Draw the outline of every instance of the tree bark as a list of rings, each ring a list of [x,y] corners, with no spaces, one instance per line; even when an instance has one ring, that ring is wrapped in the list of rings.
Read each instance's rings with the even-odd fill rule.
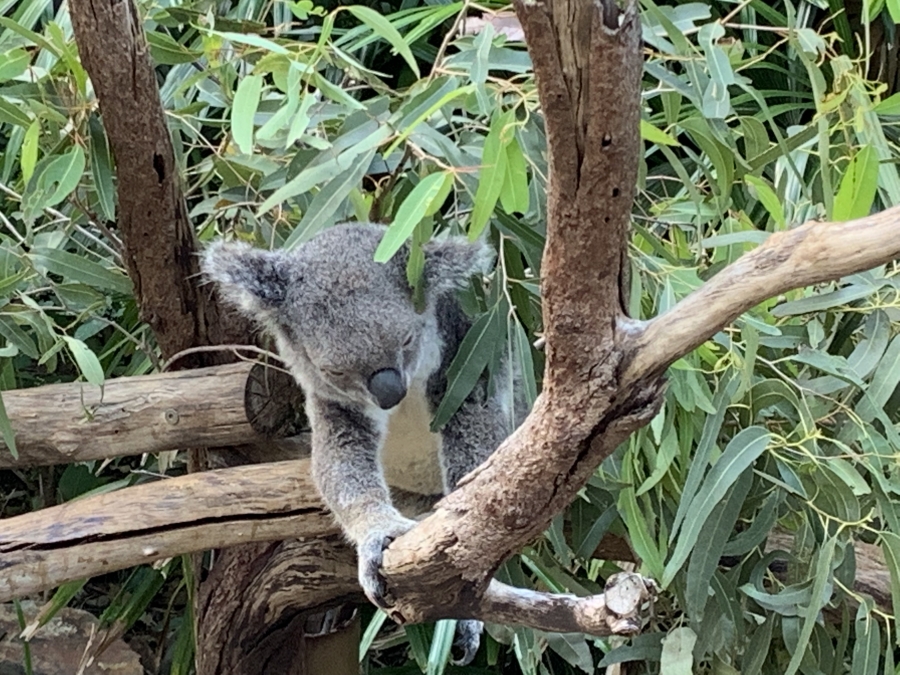
[[[18,459],[0,443],[0,469],[70,463],[201,446],[213,447],[259,442],[266,440],[252,428],[245,411],[245,388],[251,364],[235,364],[210,368],[107,380],[102,388],[85,383],[57,384],[3,392],[3,399],[16,439]]]
[[[133,284],[143,320],[151,327],[165,358],[193,346],[235,342],[248,335],[244,322],[219,322],[217,308],[192,280],[200,273],[195,232],[187,214],[169,132],[159,94],[156,73],[151,64],[139,14],[130,0],[72,0],[70,6],[73,28],[81,60],[92,81],[116,165],[117,187],[117,226],[124,242],[123,260]],[[220,360],[214,355],[201,353],[186,357],[178,366],[185,368]]]
[[[332,517],[325,510],[310,479],[307,459],[195,473],[154,482],[67,503],[4,520],[0,541],[0,599],[21,597],[71,581],[178,555],[249,542],[270,542],[296,537],[319,537],[339,532]],[[267,599],[242,599],[238,593],[235,597],[245,606]]]
[[[159,95],[156,75],[149,56],[140,18],[132,0],[72,0],[69,7],[81,60],[92,81],[117,168],[118,226],[123,238],[123,260],[133,282],[142,317],[151,327],[165,359],[188,348],[202,345],[242,343],[250,333],[247,323],[235,315],[222,317],[214,301],[198,285],[199,264],[196,238],[183,198],[169,132]],[[197,613],[197,654],[212,653],[248,646],[248,638],[259,658],[258,634],[243,636],[236,634],[210,636],[205,630],[208,616],[216,615],[219,603],[227,603],[232,593],[228,587],[211,588],[206,604]],[[223,451],[215,455],[196,450],[189,455],[193,470],[242,461],[242,455]],[[259,630],[286,631],[283,643],[302,643],[303,622],[288,622],[278,625],[261,626]],[[184,368],[221,363],[224,359],[216,353],[193,353],[176,364]],[[216,556],[217,563],[228,565],[230,556],[243,560],[246,552],[231,549]],[[251,575],[268,569],[264,559],[239,569]],[[292,674],[288,665],[277,671],[273,666],[267,675]],[[212,675],[221,671],[198,669],[198,675]],[[264,550],[266,556],[276,555],[278,548]],[[258,589],[268,585],[259,580]],[[294,605],[303,604],[299,596]]]
[[[490,582],[494,570],[507,557],[547,527],[552,517],[567,505],[605,457],[657,412],[665,367],[769,294],[871,267],[897,257],[900,240],[897,211],[847,224],[808,225],[777,237],[724,272],[666,314],[650,322],[635,322],[623,314],[624,260],[639,155],[640,25],[634,0],[621,11],[614,0],[516,0],[516,7],[532,56],[548,135],[550,166],[546,247],[542,269],[542,294],[547,356],[543,391],[528,419],[486,462],[463,480],[459,489],[439,503],[434,514],[394,542],[385,553],[383,572],[394,601],[392,616],[402,622],[449,617],[532,620],[552,613],[554,626],[594,630],[608,619],[632,622],[634,617],[598,615],[608,607],[607,599],[554,598]],[[245,653],[262,645],[266,630],[294,629],[299,615],[295,609],[280,615],[280,623],[260,626],[250,645],[239,631],[246,630],[254,610],[239,606],[264,589],[282,549],[256,545],[222,553],[204,590],[201,617],[237,617],[200,636],[198,648],[212,659],[201,664],[200,675],[251,662],[250,658],[217,658],[224,644]],[[201,307],[194,323],[181,316],[195,299],[181,287],[187,279],[179,275],[162,283],[168,302],[147,301],[148,320],[159,332],[173,331],[163,350],[189,342],[184,335],[206,340],[209,313]],[[128,2],[108,5],[112,0],[76,0],[82,14],[94,14],[91,30],[76,26],[80,44],[130,31],[132,48],[120,57],[134,56],[134,36],[141,34]],[[177,249],[168,262],[194,264],[184,250],[193,246],[191,235],[171,226],[165,235],[165,247]],[[142,145],[143,168],[152,166],[160,185],[173,174],[169,164],[155,162],[157,145]],[[152,313],[157,309],[164,315],[175,304],[171,326]],[[155,80],[143,76],[130,83],[155,89]],[[640,592],[625,596],[643,598],[634,576],[625,582]],[[141,300],[150,286],[135,278]],[[272,661],[270,675],[290,671]],[[142,273],[135,259],[129,258],[129,272]],[[292,644],[281,636],[267,644]],[[119,16],[104,28],[100,19]],[[145,245],[131,236],[131,248]],[[148,69],[145,55],[137,67]],[[127,165],[116,156],[120,171]]]

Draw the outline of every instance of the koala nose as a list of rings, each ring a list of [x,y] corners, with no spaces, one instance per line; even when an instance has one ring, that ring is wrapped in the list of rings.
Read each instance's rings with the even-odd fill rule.
[[[391,409],[399,403],[405,396],[407,392],[403,382],[401,374],[395,369],[387,368],[375,372],[370,377],[368,381],[368,389],[376,399],[380,407],[385,410]]]

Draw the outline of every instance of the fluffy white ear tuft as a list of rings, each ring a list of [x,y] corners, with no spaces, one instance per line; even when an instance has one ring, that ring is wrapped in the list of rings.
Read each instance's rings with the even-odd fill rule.
[[[264,321],[284,302],[289,285],[300,277],[292,267],[289,254],[281,251],[267,251],[255,248],[245,243],[217,241],[205,250],[201,263],[201,268],[207,280],[216,283],[224,300],[235,306],[251,318]]]
[[[429,242],[424,248],[425,256],[424,274],[428,293],[439,293],[461,287],[473,274],[486,274],[492,267],[495,255],[493,248],[483,239],[471,243],[463,237],[453,237],[440,241]]]

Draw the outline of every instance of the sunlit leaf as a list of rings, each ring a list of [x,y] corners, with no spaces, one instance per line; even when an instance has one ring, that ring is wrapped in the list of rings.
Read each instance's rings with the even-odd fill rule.
[[[842,179],[834,201],[834,208],[833,219],[840,222],[862,217],[869,214],[875,197],[878,181],[878,156],[872,146],[867,145],[858,151],[851,161]]]
[[[103,369],[97,357],[83,341],[63,334],[62,338],[66,343],[82,374],[89,383],[96,385],[102,385],[104,381],[105,377]]]
[[[410,67],[416,77],[420,76],[418,66],[409,46],[401,35],[396,29],[383,15],[368,7],[361,5],[349,5],[345,8],[361,21],[367,25],[378,35],[387,41],[404,59]]]
[[[449,172],[437,172],[424,177],[407,196],[399,208],[393,221],[376,249],[375,258],[376,262],[385,262],[391,258],[409,238],[418,223],[429,214],[433,214],[448,195],[453,183],[453,174]]]
[[[259,75],[251,75],[242,79],[239,83],[235,94],[231,112],[232,132],[236,144],[241,152],[245,154],[251,154],[253,147],[253,141],[254,119],[259,103],[262,90],[263,78]]]

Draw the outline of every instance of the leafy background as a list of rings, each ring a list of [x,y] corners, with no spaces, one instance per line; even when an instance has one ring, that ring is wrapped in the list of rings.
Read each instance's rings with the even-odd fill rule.
[[[470,669],[446,667],[452,623],[398,629],[368,609],[360,653],[366,673],[577,673],[629,664],[629,673],[895,673],[900,597],[900,477],[898,471],[900,384],[900,278],[896,264],[765,302],[670,369],[665,405],[657,418],[606,461],[568,511],[535,543],[499,571],[512,584],[580,594],[600,591],[604,577],[627,566],[657,579],[663,590],[642,635],[631,640],[553,634],[497,626]],[[527,398],[537,395],[541,370],[539,288],[546,178],[545,138],[527,51],[488,25],[478,34],[458,34],[463,13],[480,14],[470,3],[398,1],[357,4],[240,0],[139,2],[192,218],[202,241],[225,235],[268,247],[294,247],[335,222],[351,219],[391,222],[382,257],[409,239],[415,250],[435,232],[487,233],[500,252],[491,291],[466,295],[467,307],[480,316],[455,364],[454,384],[437,417],[444,420],[480,373],[508,354],[525,372]],[[663,312],[728,263],[776,233],[812,218],[847,220],[900,202],[896,33],[900,0],[643,2],[645,58],[642,162],[632,245],[631,315],[646,318]],[[90,82],[78,60],[66,5],[45,0],[1,0],[0,8],[0,389],[11,389],[82,378],[92,383],[160,368],[152,333],[138,319],[116,232],[115,168]],[[150,646],[149,673],[191,673],[192,639],[186,588],[193,570],[178,558],[157,569],[148,567],[68,585],[56,592],[46,612],[68,603],[102,614],[104,624]],[[182,457],[167,455],[0,473],[0,516],[10,515],[185,470]],[[854,550],[867,544],[882,551],[892,586],[880,602],[854,589]],[[626,540],[636,563],[612,560],[600,541]],[[0,406],[0,429],[12,452],[10,425]],[[420,271],[414,254],[409,272],[412,283]]]

